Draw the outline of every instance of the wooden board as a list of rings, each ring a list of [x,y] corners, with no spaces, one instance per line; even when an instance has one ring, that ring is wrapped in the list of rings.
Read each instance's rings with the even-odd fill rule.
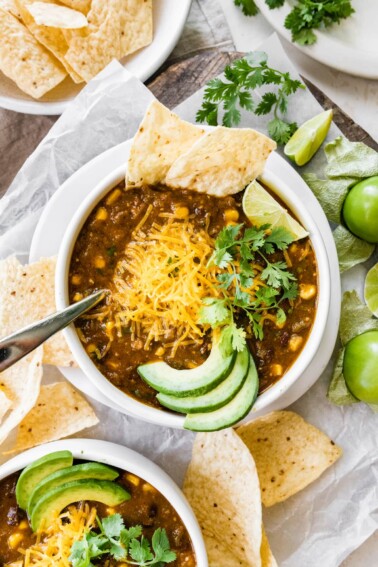
[[[201,88],[210,79],[221,73],[226,65],[243,56],[243,53],[233,52],[228,53],[210,50],[188,58],[183,59],[160,70],[147,85],[159,100],[169,108],[173,108]],[[346,137],[352,141],[361,141],[378,151],[378,143],[364,130],[347,115],[329,98],[310,82],[303,78],[306,85],[324,109],[333,109],[335,123]]]

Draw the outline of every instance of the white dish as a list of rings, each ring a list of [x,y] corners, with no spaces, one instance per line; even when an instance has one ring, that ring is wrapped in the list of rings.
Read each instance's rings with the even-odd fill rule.
[[[284,182],[270,170],[268,164],[262,179],[288,206],[296,215],[304,227],[309,231],[318,264],[319,286],[318,306],[313,327],[303,350],[293,365],[279,381],[258,397],[253,411],[262,411],[287,391],[301,376],[317,351],[323,334],[328,316],[330,297],[330,273],[326,251],[321,235],[311,216]],[[127,395],[112,384],[97,368],[85,350],[73,325],[63,331],[74,358],[84,373],[101,392],[127,413],[146,421],[169,427],[183,428],[184,416],[151,407]],[[76,240],[89,215],[101,199],[125,177],[125,167],[123,163],[119,168],[102,178],[78,208],[64,234],[59,251],[56,272],[56,302],[58,310],[66,308],[69,304],[69,270],[72,253]]]
[[[273,401],[269,399],[262,409],[256,404],[252,415],[257,416],[272,410],[282,408],[297,400],[316,380],[324,370],[331,356],[337,336],[340,308],[340,283],[336,251],[328,222],[317,200],[302,179],[286,161],[274,152],[268,160],[267,170],[273,174],[285,179],[292,189],[295,210],[300,203],[305,206],[318,226],[326,246],[331,274],[331,293],[330,310],[325,330],[318,351],[302,374],[301,379],[296,381],[289,389],[283,387],[278,398]],[[92,160],[65,182],[48,203],[41,217],[33,238],[30,254],[30,261],[35,261],[42,256],[56,255],[58,251],[68,225],[82,202],[98,183],[99,179],[103,179],[110,175],[115,176],[114,171],[119,176],[124,169],[130,147],[130,140],[111,149]],[[76,387],[101,403],[125,413],[125,409],[105,396],[90,380],[86,379],[81,369],[61,368],[62,373]],[[182,427],[182,417],[173,415],[166,425]],[[167,414],[160,412],[162,422]],[[141,417],[128,410],[135,417]]]
[[[123,446],[108,442],[90,439],[68,439],[42,445],[26,451],[8,461],[0,467],[0,480],[24,468],[32,462],[52,452],[66,450],[70,451],[76,459],[95,461],[113,466],[137,475],[152,485],[167,499],[177,512],[185,526],[190,536],[197,561],[197,567],[208,567],[207,555],[200,528],[193,512],[183,493],[169,476],[153,462],[136,452]]]
[[[192,0],[154,0],[153,4],[154,30],[154,37],[151,44],[122,60],[125,68],[142,81],[146,81],[165,61],[175,46],[181,34],[189,12]],[[16,111],[30,114],[59,115],[64,111],[69,102],[75,98],[83,85],[76,85],[68,78],[64,80],[62,84],[40,99],[36,100],[22,92],[15,83],[0,73],[0,107]]]
[[[281,8],[270,10],[264,0],[255,0],[261,12],[274,29],[283,37],[308,56],[326,65],[349,74],[372,79],[378,79],[378,36],[376,26],[378,19],[378,2],[369,2],[368,6],[366,0],[353,0],[352,4],[356,13],[341,22],[340,25],[336,24],[326,30],[314,30],[317,37],[317,42],[310,46],[304,46],[291,42],[291,32],[284,27],[285,18],[295,3],[294,0],[290,0]]]

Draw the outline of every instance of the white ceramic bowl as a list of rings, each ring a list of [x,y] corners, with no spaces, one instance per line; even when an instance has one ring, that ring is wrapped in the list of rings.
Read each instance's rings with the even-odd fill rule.
[[[330,270],[325,246],[320,232],[309,211],[305,209],[289,186],[276,175],[267,169],[261,178],[287,205],[294,213],[309,233],[315,253],[318,267],[318,303],[316,315],[312,330],[304,348],[294,364],[281,379],[258,397],[251,412],[262,411],[281,396],[298,380],[313,358],[319,346],[326,324],[330,302]],[[107,397],[133,417],[168,427],[183,428],[184,416],[175,414],[148,406],[130,397],[116,387],[102,375],[86,352],[73,325],[64,331],[66,339],[79,366],[96,387]],[[99,183],[81,204],[72,219],[63,237],[58,256],[56,272],[56,302],[59,310],[69,306],[69,265],[74,246],[78,235],[89,215],[100,200],[116,185],[124,178],[125,166],[123,165],[99,182]]]
[[[197,562],[197,567],[208,567],[208,563],[206,551],[200,528],[196,518],[190,506],[182,492],[174,482],[166,473],[150,460],[132,450],[120,445],[100,440],[86,439],[68,439],[42,445],[26,451],[13,458],[0,467],[0,480],[24,468],[32,462],[47,454],[55,451],[68,450],[72,452],[74,458],[99,462],[125,470],[138,476],[152,485],[167,499],[179,515],[187,530],[191,539]]]

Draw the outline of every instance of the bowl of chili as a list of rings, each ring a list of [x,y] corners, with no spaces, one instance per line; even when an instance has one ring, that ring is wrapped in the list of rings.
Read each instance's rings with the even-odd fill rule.
[[[61,535],[65,543],[69,535],[63,533],[65,525],[70,523],[76,526],[76,511],[80,512],[80,528],[85,521],[89,525],[91,512],[103,522],[105,518],[116,514],[128,529],[138,525],[151,545],[152,537],[156,530],[164,530],[169,542],[170,550],[175,553],[176,559],[166,563],[175,567],[208,567],[206,551],[201,532],[195,516],[183,493],[166,473],[151,461],[132,450],[116,444],[92,439],[70,439],[46,444],[21,453],[0,467],[0,489],[2,497],[0,503],[0,556],[4,563],[16,562],[24,559],[27,550],[35,552],[35,557],[41,558],[55,544],[48,545],[49,541]],[[72,470],[74,475],[78,475],[76,465],[90,461],[90,465],[100,463],[109,466],[119,477],[112,482],[129,493],[129,500],[111,508],[95,500],[75,502],[73,498],[70,504],[56,518],[47,529],[40,533],[33,533],[26,512],[20,505],[19,495],[16,488],[21,474],[28,465],[39,462],[42,457],[63,454],[72,454],[74,466],[64,463],[66,473]],[[45,470],[39,475],[44,482],[50,479],[56,484],[57,473],[61,472],[55,466],[55,471],[44,479]],[[108,564],[109,556],[103,555],[103,560],[97,558],[96,566]],[[91,527],[95,535],[99,530],[99,522],[93,521]],[[83,538],[89,530],[84,530]],[[85,484],[86,480],[79,480]]]
[[[132,239],[133,232],[150,210],[149,227],[160,219],[153,213],[163,215],[175,208],[187,210],[194,220],[194,226],[198,231],[205,226],[207,210],[213,210],[214,225],[209,228],[215,233],[222,228],[228,211],[237,211],[239,221],[248,223],[241,206],[242,194],[220,198],[188,191],[178,192],[167,191],[164,187],[124,190],[124,167],[120,167],[97,185],[76,212],[65,234],[59,251],[56,275],[56,299],[58,308],[63,308],[83,294],[109,285],[110,272],[114,270],[120,248],[124,248]],[[280,407],[280,398],[299,379],[317,352],[326,325],[330,301],[330,270],[326,251],[321,233],[308,210],[298,200],[293,190],[269,168],[269,161],[260,181],[270,193],[290,211],[309,233],[309,237],[303,241],[294,242],[290,251],[292,268],[299,283],[299,295],[295,303],[289,307],[284,328],[268,320],[266,325],[265,341],[251,340],[249,346],[255,360],[260,380],[260,390],[252,411],[257,415],[265,412],[265,408]],[[127,413],[135,417],[165,426],[184,428],[184,419],[181,415],[163,408],[156,402],[155,393],[136,373],[137,366],[165,355],[158,352],[165,344],[157,345],[149,356],[140,340],[126,332],[114,339],[109,351],[103,341],[109,321],[100,313],[96,318],[88,319],[77,326],[66,329],[65,336],[79,366],[97,388]],[[206,342],[204,348],[182,348],[176,356],[176,367],[189,368],[202,363],[208,355],[209,346]],[[172,277],[176,276],[175,256],[172,256]],[[285,259],[279,252],[276,257],[280,260]]]

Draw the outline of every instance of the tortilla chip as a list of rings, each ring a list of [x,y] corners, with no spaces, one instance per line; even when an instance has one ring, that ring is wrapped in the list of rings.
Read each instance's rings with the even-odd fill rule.
[[[10,400],[2,390],[1,388],[0,391],[0,422],[11,407],[12,403]],[[0,380],[1,382],[1,378],[0,377]],[[0,376],[1,377],[1,373]]]
[[[17,7],[15,3],[15,0],[0,0],[0,8],[4,9],[5,11],[9,12],[13,15],[18,18],[22,18]]]
[[[27,8],[36,23],[41,26],[53,27],[63,29],[77,29],[85,27],[88,25],[87,18],[79,11],[73,10],[69,8],[47,2],[39,1],[37,2],[32,2]]]
[[[59,62],[42,46],[22,23],[10,13],[0,7],[0,70],[8,77],[14,81],[21,90],[33,97],[38,99],[63,81],[67,74]]]
[[[74,30],[65,32],[65,37],[69,44],[69,48],[66,55],[66,59],[73,69],[79,74],[88,82],[104,68],[108,64],[114,59],[120,59],[121,55],[121,38],[120,15],[123,4],[122,0],[109,0],[106,3],[101,0],[93,0],[88,16],[89,25],[81,30]]]
[[[180,152],[180,156],[172,165],[167,175],[166,182],[168,186],[177,189],[188,189],[220,197],[237,193],[263,172],[267,158],[276,147],[276,143],[264,135],[252,129],[232,129],[224,127],[218,127],[207,133],[190,148],[186,153]]]
[[[153,21],[152,0],[145,0],[142,2],[139,0],[129,0],[129,2],[123,4],[120,15],[121,35],[121,58],[138,50],[150,44],[153,38]]]
[[[22,266],[14,256],[0,262],[0,326],[2,337],[22,328],[31,323],[39,320],[56,311],[55,300],[55,270],[56,258],[43,259],[36,263]],[[75,365],[70,351],[62,333],[58,333],[46,342],[43,346],[43,363],[52,364],[59,366],[71,366]]]
[[[183,490],[195,513],[202,530],[209,560],[209,567],[261,567],[260,549],[262,538],[262,515],[259,483],[255,464],[248,450],[232,429],[212,433],[198,433],[194,442],[192,459],[186,474]]]
[[[183,120],[156,100],[150,104],[134,138],[128,161],[126,183],[128,187],[139,187],[148,184],[152,185],[165,182],[166,175],[172,164],[183,153],[190,149],[196,141],[204,135],[204,130]]]
[[[85,14],[85,15],[89,12],[91,5],[91,0],[60,0],[61,3],[64,4],[72,9],[79,11]]]
[[[276,411],[256,420],[243,425],[237,428],[237,433],[249,449],[255,460],[260,482],[262,494],[262,501],[265,506],[270,506],[283,501],[303,489],[315,480],[342,455],[342,450],[337,446],[323,433],[315,427],[304,421],[302,417],[290,411]]]
[[[68,48],[68,44],[61,30],[56,28],[50,28],[38,25],[34,20],[29,10],[29,6],[33,3],[33,0],[15,0],[18,10],[22,17],[22,21],[39,42],[45,47],[60,61],[75,83],[79,83],[83,82],[83,78],[73,70],[66,60],[65,58]],[[47,4],[50,0],[41,0]]]
[[[35,406],[26,416],[20,424],[15,447],[3,454],[8,454],[25,450],[38,445],[70,436],[82,430],[96,425],[99,421],[89,403],[67,382],[60,382],[40,387],[41,391]]]
[[[270,548],[269,542],[264,528],[263,526],[262,530],[261,555],[261,567],[278,567],[276,561]]]
[[[1,423],[0,428],[0,444],[2,444],[9,434],[22,420],[35,404],[39,394],[42,375],[42,348],[40,347],[25,357],[8,369],[0,373],[0,387],[3,392],[11,402],[10,410]]]

